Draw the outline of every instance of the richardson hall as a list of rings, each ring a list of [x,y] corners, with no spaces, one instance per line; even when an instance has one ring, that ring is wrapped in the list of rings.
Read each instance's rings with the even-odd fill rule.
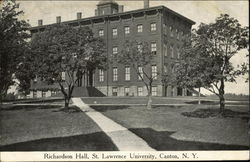
[[[95,11],[95,16],[91,17],[83,18],[81,12],[76,13],[76,19],[74,20],[62,22],[75,27],[80,26],[87,26],[91,28],[94,34],[94,36],[103,38],[107,51],[107,57],[120,52],[125,40],[135,40],[139,42],[145,41],[149,44],[151,51],[155,53],[155,55],[149,70],[152,75],[160,74],[153,83],[152,92],[152,96],[184,96],[191,95],[196,92],[190,89],[186,89],[172,86],[162,83],[162,78],[161,74],[174,72],[173,67],[180,57],[180,50],[185,39],[189,39],[191,33],[191,29],[195,22],[164,6],[149,7],[149,0],[144,0],[144,6],[140,9],[129,11],[124,11],[124,6],[120,5],[116,2],[111,0],[109,1],[105,0],[98,3]],[[147,92],[146,87],[136,72],[130,67],[115,63],[109,63],[107,70],[98,69],[97,68],[93,74],[85,73],[80,82],[78,82],[73,93],[73,97],[96,96],[146,96]],[[38,78],[37,78],[32,81],[30,91],[30,98],[51,97],[60,95],[59,86],[55,85],[48,85]],[[30,31],[32,34],[41,32],[45,29],[46,25],[43,25],[43,20],[38,20],[38,26],[32,27],[31,26]],[[61,18],[59,15],[55,20],[55,24],[61,22]],[[66,79],[65,73],[62,73],[62,77]]]

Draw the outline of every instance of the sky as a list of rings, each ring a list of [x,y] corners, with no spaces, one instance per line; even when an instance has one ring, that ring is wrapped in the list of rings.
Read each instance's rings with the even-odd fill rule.
[[[201,22],[205,23],[209,23],[214,22],[216,17],[223,13],[226,13],[235,18],[244,26],[249,26],[249,0],[243,0],[245,1],[239,0],[230,1],[224,0],[220,1],[218,0],[214,1],[210,0],[203,1],[193,0],[150,0],[150,7],[156,6],[163,5],[196,22],[196,24],[192,27],[196,29]],[[56,0],[19,0],[18,3],[20,3],[20,9],[24,11],[24,14],[21,18],[25,20],[28,20],[31,26],[37,26],[37,22],[39,19],[43,19],[43,25],[54,23],[56,22],[56,16],[61,16],[62,21],[72,20],[76,19],[76,12],[82,12],[83,18],[87,17],[94,16],[94,9],[96,9],[96,4],[100,1],[93,0],[89,1],[85,0]],[[237,79],[237,83],[226,83],[225,89],[226,93],[249,94],[249,83],[245,83],[245,77],[241,77]],[[141,0],[134,1],[130,0],[114,0],[120,5],[124,5],[124,12],[132,10],[143,8],[143,1]],[[236,66],[246,60],[249,60],[245,56],[246,51],[240,51],[240,53],[231,60],[234,66]],[[206,90],[202,92],[207,94]]]

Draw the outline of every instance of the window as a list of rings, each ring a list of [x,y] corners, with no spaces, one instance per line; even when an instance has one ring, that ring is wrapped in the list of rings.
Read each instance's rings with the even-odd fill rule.
[[[157,80],[157,66],[156,65],[152,65],[151,69],[152,67],[152,76],[153,80]]]
[[[103,69],[99,69],[99,82],[103,82],[104,80],[104,73]]]
[[[113,70],[113,81],[117,81],[118,79],[118,72],[117,67],[114,67]]]
[[[46,91],[42,91],[42,97],[46,97]]]
[[[138,75],[138,80],[142,80],[143,78],[143,71],[142,67],[138,67],[138,70],[140,75]]]
[[[34,83],[37,83],[38,78],[37,75],[36,75],[34,79]]]
[[[156,43],[154,42],[152,43],[151,44],[151,52],[154,54],[156,54],[157,48]]]
[[[112,33],[113,37],[117,37],[118,32],[117,34],[117,28],[113,28],[112,31]]]
[[[100,37],[104,36],[104,30],[102,29],[99,30],[99,35]]]
[[[126,26],[124,29],[125,31],[125,35],[126,35],[130,34],[130,27]]]
[[[175,65],[172,65],[171,68],[172,73],[176,72],[175,71]]]
[[[176,49],[177,53],[177,57],[179,60],[180,56],[180,49],[178,48]]]
[[[51,91],[51,96],[54,96],[58,93],[54,90]]]
[[[184,34],[182,30],[180,33],[180,37],[179,35],[180,39],[183,39],[183,36]]]
[[[117,10],[113,9],[112,11],[112,15],[113,14],[117,13]]]
[[[118,93],[117,87],[112,87],[112,96],[117,96],[117,91]]]
[[[113,56],[114,55],[118,53],[118,48],[117,47],[113,47],[112,52]]]
[[[138,96],[143,96],[143,87],[138,87]]]
[[[167,67],[168,66],[164,65],[164,73],[167,73],[168,71]]]
[[[62,81],[65,81],[65,72],[63,72],[62,71],[61,76]]]
[[[157,96],[157,88],[158,87],[154,86],[152,88],[152,96]]]
[[[151,31],[156,31],[156,23],[151,23],[150,25]]]
[[[130,80],[130,67],[125,67],[125,80],[128,81]]]
[[[174,36],[173,33],[173,29],[171,25],[169,28],[171,38],[172,37]]]
[[[141,53],[142,53],[142,44],[138,44],[137,46],[137,50]]]
[[[137,25],[137,31],[138,33],[143,32],[143,27],[140,23],[140,25]]]
[[[168,56],[167,55],[168,50],[167,52],[167,46],[168,45],[164,44],[164,56]]]
[[[179,39],[179,32],[177,28],[176,30],[176,34],[178,41]]]
[[[104,15],[105,13],[104,9],[103,11],[102,9],[101,14]]]
[[[130,47],[128,46],[125,48],[126,52],[129,52],[130,51]]]
[[[33,92],[33,98],[37,98],[37,91],[35,89]]]
[[[130,88],[129,87],[125,87],[124,92],[125,92],[125,96],[129,96]]]
[[[167,29],[166,24],[163,24],[163,31],[166,36],[167,33]]]
[[[75,59],[77,58],[77,53],[73,52],[75,53],[72,53],[72,58]]]
[[[172,45],[170,48],[171,58],[174,58],[174,50]]]
[[[174,96],[174,88],[175,87],[171,86],[171,96]]]

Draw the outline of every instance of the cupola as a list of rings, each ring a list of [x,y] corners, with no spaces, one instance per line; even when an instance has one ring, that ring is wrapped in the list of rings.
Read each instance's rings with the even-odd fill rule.
[[[100,15],[107,15],[114,14],[118,13],[119,5],[113,0],[101,0],[97,5],[97,13],[98,17]]]

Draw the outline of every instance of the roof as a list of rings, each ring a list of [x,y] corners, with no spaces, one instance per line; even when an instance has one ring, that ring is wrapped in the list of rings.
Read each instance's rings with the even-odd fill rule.
[[[86,21],[96,19],[103,18],[107,18],[116,16],[120,16],[125,15],[132,14],[140,12],[144,12],[152,10],[157,10],[161,9],[174,15],[178,17],[192,25],[196,24],[195,23],[195,22],[188,18],[168,8],[164,6],[155,6],[157,7],[152,7],[140,9],[129,11],[114,14],[104,15],[90,17],[79,19],[78,19],[62,22],[66,24],[77,23],[80,21]],[[30,31],[42,28],[45,28],[47,26],[52,25],[54,24],[49,24],[49,25],[38,26],[32,27],[31,26]],[[104,3],[106,2],[101,2]],[[57,23],[53,23],[55,24]]]

